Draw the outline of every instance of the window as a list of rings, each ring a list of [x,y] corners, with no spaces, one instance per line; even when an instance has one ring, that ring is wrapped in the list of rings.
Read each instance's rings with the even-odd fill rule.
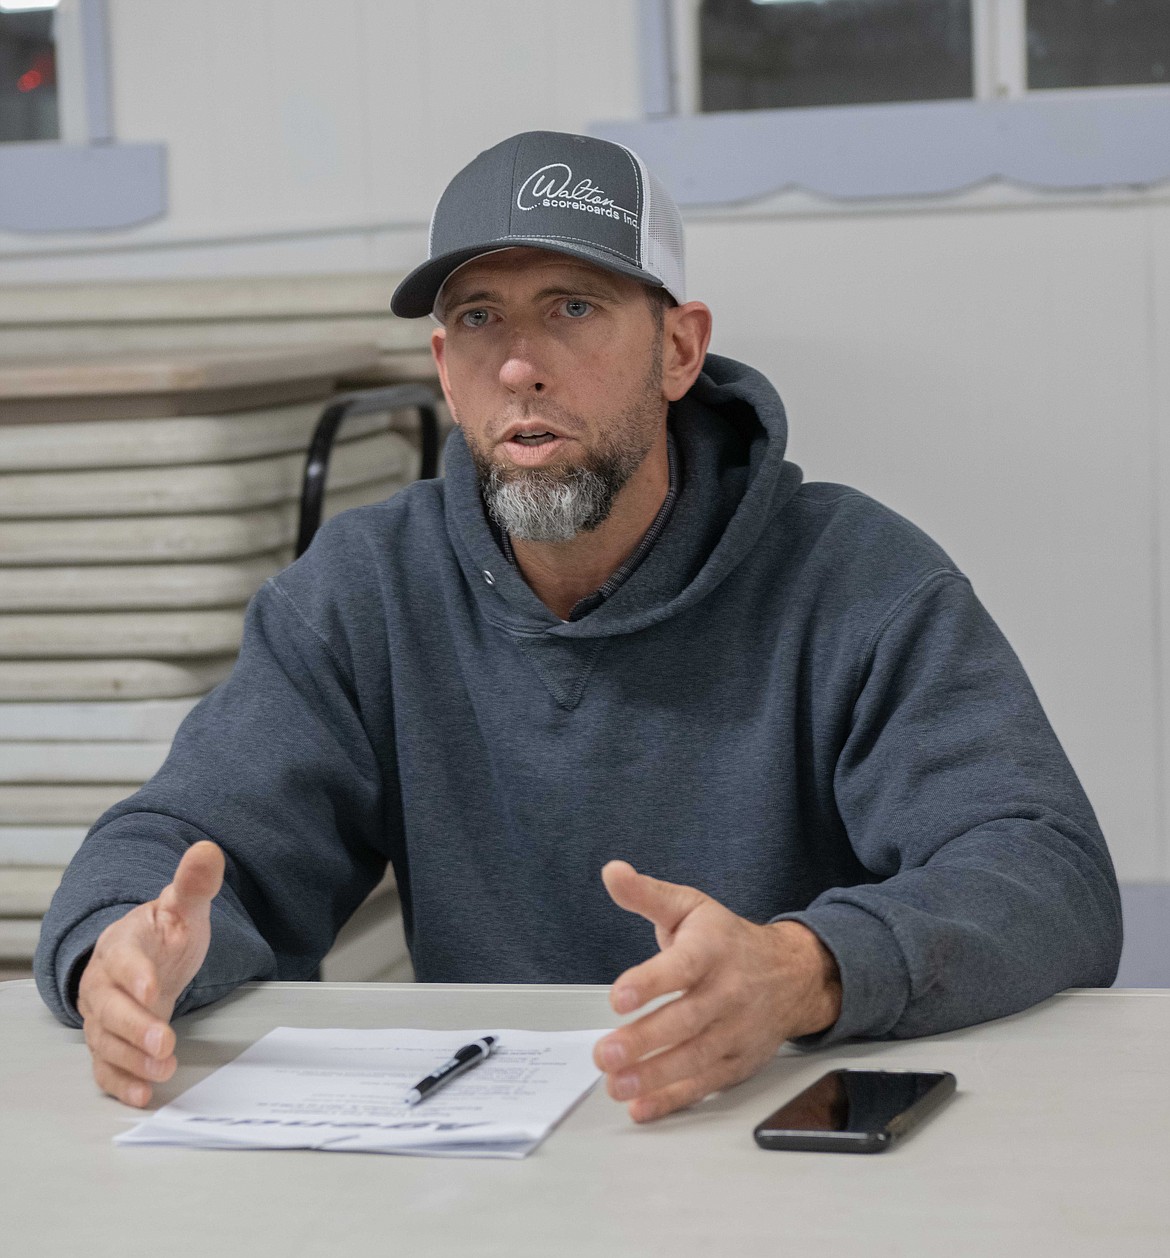
[[[974,92],[971,0],[704,0],[700,10],[701,106],[702,112],[969,98]]]
[[[1146,188],[1170,180],[1170,0],[638,0],[644,120],[598,120],[590,131],[633,148],[659,173],[683,206],[746,204],[790,190],[814,194],[838,205],[964,193],[983,184],[999,183],[995,196],[1031,198],[1057,193]]]
[[[18,0],[0,0],[0,142],[57,140],[59,136],[58,106],[56,82],[56,54],[53,25],[55,3],[22,3]]]
[[[1170,4],[1165,0],[1026,0],[1027,82],[1030,89],[1076,88],[1170,83]]]
[[[0,0],[0,231],[26,232],[87,231],[128,227],[160,217],[166,208],[166,149],[162,143],[116,141],[110,107],[107,0]]]
[[[695,52],[689,59],[681,45],[671,50],[679,63],[681,99],[699,113],[940,100],[1017,98],[1033,91],[1170,85],[1170,0],[674,0],[676,25],[690,28]]]

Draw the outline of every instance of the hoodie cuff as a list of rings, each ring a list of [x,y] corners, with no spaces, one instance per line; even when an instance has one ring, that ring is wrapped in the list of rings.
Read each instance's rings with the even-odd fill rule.
[[[832,1026],[817,1034],[795,1038],[792,1042],[801,1048],[817,1048],[855,1037],[873,1038],[888,1035],[903,1013],[910,996],[909,973],[899,945],[888,927],[866,910],[847,903],[829,902],[798,912],[780,915],[771,921],[797,921],[815,933],[836,960],[841,975],[842,1001],[840,1016]]]

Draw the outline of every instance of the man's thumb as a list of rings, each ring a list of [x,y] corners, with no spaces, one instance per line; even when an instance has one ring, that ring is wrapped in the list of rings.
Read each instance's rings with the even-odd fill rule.
[[[163,892],[163,899],[166,907],[177,912],[186,912],[201,908],[213,899],[222,886],[225,864],[223,853],[216,843],[205,840],[196,843],[186,852],[180,862],[171,885]]]
[[[607,863],[602,870],[602,877],[608,893],[619,906],[646,918],[662,931],[672,933],[689,913],[707,898],[695,888],[660,880],[638,873],[628,862],[616,860]]]

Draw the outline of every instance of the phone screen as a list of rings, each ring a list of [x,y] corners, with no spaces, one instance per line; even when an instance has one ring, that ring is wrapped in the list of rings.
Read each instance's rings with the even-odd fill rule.
[[[860,1145],[876,1150],[911,1128],[955,1090],[955,1078],[950,1073],[850,1070],[831,1071],[765,1119],[756,1129],[756,1141],[768,1148],[830,1148]]]

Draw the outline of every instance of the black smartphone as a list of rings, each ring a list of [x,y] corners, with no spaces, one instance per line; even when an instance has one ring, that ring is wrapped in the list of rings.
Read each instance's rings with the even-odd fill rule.
[[[934,1112],[956,1090],[956,1077],[948,1072],[922,1072],[839,1069],[831,1071],[766,1118],[754,1130],[755,1143],[767,1149],[868,1153],[883,1152]]]

